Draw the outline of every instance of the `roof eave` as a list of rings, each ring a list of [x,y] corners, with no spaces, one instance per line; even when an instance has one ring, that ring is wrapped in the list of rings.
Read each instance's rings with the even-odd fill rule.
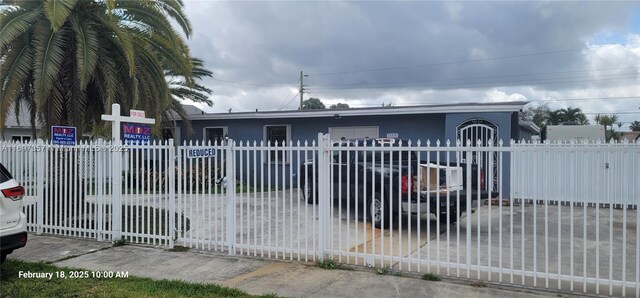
[[[515,112],[520,111],[527,102],[525,101],[514,102],[483,104],[467,104],[445,105],[423,106],[414,106],[383,108],[369,109],[371,108],[362,108],[335,110],[329,109],[308,111],[277,111],[255,112],[227,113],[218,113],[195,115],[188,115],[189,120],[214,120],[237,119],[257,119],[280,118],[309,118],[334,117],[337,113],[340,117],[359,116],[405,115],[414,114],[460,113],[489,112]]]

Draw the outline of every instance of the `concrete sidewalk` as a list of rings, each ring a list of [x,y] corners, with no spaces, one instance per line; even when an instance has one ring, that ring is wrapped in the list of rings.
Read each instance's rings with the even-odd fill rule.
[[[132,245],[112,247],[111,243],[84,239],[30,235],[27,246],[14,252],[8,258],[29,261],[39,261],[50,262],[55,265],[92,270],[127,271],[131,275],[160,279],[172,279],[203,283],[215,283],[244,290],[250,294],[275,294],[288,297],[531,297],[538,296],[558,297],[558,293],[497,285],[484,283],[487,287],[474,287],[472,281],[445,278],[439,282],[421,280],[418,275],[403,274],[402,276],[376,274],[372,268],[356,267],[354,271],[344,270],[327,270],[319,268],[312,263],[305,263],[256,258],[243,256],[228,256],[227,254],[208,251],[192,250],[184,252],[173,252],[165,249]]]

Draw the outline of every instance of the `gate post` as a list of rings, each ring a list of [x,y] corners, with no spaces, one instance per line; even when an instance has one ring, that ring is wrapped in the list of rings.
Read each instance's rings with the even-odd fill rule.
[[[110,152],[104,152],[103,149],[105,144],[103,140],[99,139],[91,144],[96,147],[95,151],[90,150],[91,157],[95,165],[93,170],[94,172],[96,184],[95,188],[96,200],[96,209],[95,213],[96,221],[96,235],[97,241],[104,241],[105,233],[104,225],[105,209],[104,197],[106,196],[105,188],[107,176],[107,171],[106,159],[105,156]]]
[[[329,210],[331,202],[328,190],[330,186],[329,183],[330,152],[328,134],[326,136],[319,132],[318,137],[318,157],[317,161],[318,177],[318,196],[317,203],[318,201],[319,231],[319,249],[316,253],[320,261],[323,261],[325,257],[328,237],[329,233]]]
[[[112,241],[120,240],[122,236],[121,228],[122,220],[122,152],[121,152],[115,148],[122,148],[122,143],[119,139],[115,139],[111,142],[112,148],[111,146],[112,162],[111,184],[112,186],[111,190],[112,204],[112,218],[111,223],[112,235]]]
[[[226,211],[226,239],[229,252],[229,255],[235,255],[236,229],[236,190],[235,167],[235,153],[234,146],[235,142],[231,139],[228,139],[225,147],[226,169],[225,173],[227,201]]]
[[[175,179],[176,157],[175,151],[176,149],[174,145],[174,139],[169,139],[168,142],[168,169],[168,182],[167,184],[169,196],[168,195],[169,213],[169,247],[172,248],[174,247],[175,232],[175,217],[176,213],[175,202]]]
[[[36,149],[36,164],[37,168],[36,175],[36,234],[40,235],[43,233],[44,217],[44,187],[45,175],[48,176],[48,172],[45,171],[45,160],[46,152],[48,148],[42,139],[38,139]]]

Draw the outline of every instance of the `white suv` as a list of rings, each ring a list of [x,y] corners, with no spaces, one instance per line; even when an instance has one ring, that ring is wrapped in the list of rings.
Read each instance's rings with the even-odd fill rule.
[[[27,241],[26,224],[26,217],[22,210],[22,199],[25,193],[25,189],[14,179],[4,166],[0,162],[0,252],[1,256],[0,263],[4,262],[6,256],[14,250],[25,246]]]

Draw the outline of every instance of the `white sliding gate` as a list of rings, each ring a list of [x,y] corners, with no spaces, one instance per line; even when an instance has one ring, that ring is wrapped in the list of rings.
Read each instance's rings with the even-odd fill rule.
[[[29,231],[115,241],[121,236],[132,242],[168,246],[179,245],[233,254],[306,261],[333,259],[341,263],[420,273],[426,273],[577,292],[638,297],[640,292],[640,216],[637,211],[640,192],[640,144],[506,144],[490,140],[462,146],[458,143],[416,142],[407,144],[332,142],[328,135],[319,134],[317,141],[280,144],[226,141],[222,143],[191,143],[174,146],[172,142],[143,145],[114,146],[108,143],[88,143],[68,148],[41,143],[0,143],[0,160],[27,190],[26,209]],[[483,163],[467,162],[460,157],[483,156]],[[120,194],[113,194],[114,182],[119,182]]]

